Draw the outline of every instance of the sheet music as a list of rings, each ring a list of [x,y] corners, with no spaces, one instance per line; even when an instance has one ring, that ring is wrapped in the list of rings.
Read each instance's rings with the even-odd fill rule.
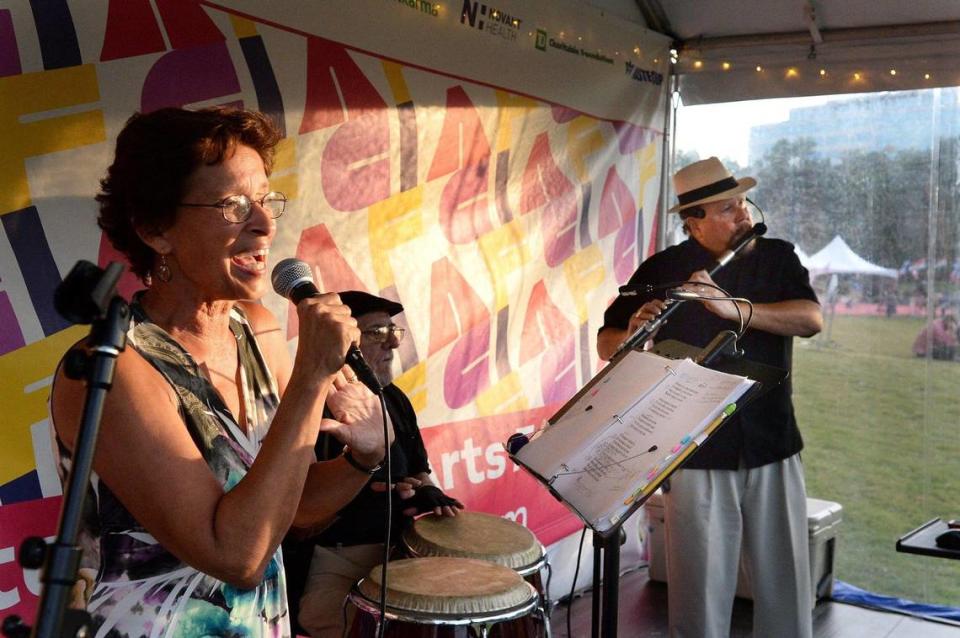
[[[650,353],[632,352],[587,393],[582,396],[556,421],[516,454],[518,459],[550,482],[551,486],[597,529],[612,526],[632,502],[632,496],[669,467],[674,458],[695,443],[706,428],[733,410],[728,408],[754,383],[748,379],[704,368],[689,360],[669,360]]]

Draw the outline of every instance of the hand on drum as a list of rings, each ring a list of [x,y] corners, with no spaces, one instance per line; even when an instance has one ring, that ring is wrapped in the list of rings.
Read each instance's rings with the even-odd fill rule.
[[[398,495],[408,506],[402,513],[407,516],[411,516],[431,512],[438,516],[453,517],[457,515],[457,511],[465,508],[457,499],[447,496],[438,487],[425,483],[419,479],[412,477],[407,477],[394,483],[393,488]],[[380,492],[385,491],[387,485],[383,482],[375,482],[371,484],[371,489]]]

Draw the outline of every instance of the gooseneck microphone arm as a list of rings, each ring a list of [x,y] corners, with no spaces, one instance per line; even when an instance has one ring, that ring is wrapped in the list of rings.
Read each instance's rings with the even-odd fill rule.
[[[623,341],[614,353],[613,358],[617,357],[622,352],[634,348],[648,340],[666,321],[669,316],[680,306],[676,299],[668,298],[665,302],[665,308],[661,314],[653,320],[647,322]],[[724,252],[718,259],[716,264],[707,272],[711,278],[721,269],[739,252],[756,238],[766,233],[768,227],[761,222],[756,224],[738,241],[736,245]],[[637,294],[637,290],[649,290],[649,286],[625,286],[620,288],[621,295]]]
[[[288,299],[296,305],[305,298],[316,296],[321,294],[313,281],[312,273],[308,264],[295,258],[287,258],[279,262],[272,272],[271,279],[275,292]],[[363,358],[357,344],[351,344],[345,356],[345,362],[354,372],[359,380],[375,394],[380,395],[383,390],[378,378]]]

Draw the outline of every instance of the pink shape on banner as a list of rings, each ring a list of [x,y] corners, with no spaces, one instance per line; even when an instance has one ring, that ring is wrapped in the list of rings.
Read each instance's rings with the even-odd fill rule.
[[[140,280],[130,269],[129,262],[125,255],[115,249],[105,234],[101,234],[101,238],[98,259],[98,266],[104,268],[111,262],[119,262],[123,264],[125,268],[124,272],[118,283],[117,290],[120,295],[125,299],[129,301],[135,292],[144,288],[144,284]]]
[[[541,228],[544,241],[544,255],[547,265],[551,267],[557,266],[574,253],[578,213],[576,192],[573,184],[563,173],[557,165],[552,155],[547,134],[541,133],[534,142],[523,174],[520,207],[521,214],[527,214],[536,209],[541,209]]]
[[[653,141],[656,137],[656,133],[648,128],[639,126],[625,122],[615,122],[613,124],[618,136],[618,144],[619,150],[622,155],[627,155],[643,148]]]
[[[430,334],[428,355],[431,356],[455,340],[459,335],[467,332],[475,325],[490,322],[490,313],[483,301],[463,276],[452,264],[446,256],[432,264],[430,287]]]
[[[488,158],[479,164],[469,165],[458,171],[449,179],[442,192],[439,204],[440,221],[444,234],[451,243],[458,244],[472,243],[493,229],[487,192]]]
[[[555,122],[559,124],[563,124],[571,121],[582,114],[582,112],[575,109],[559,105],[553,105],[551,108],[551,113]]]
[[[481,164],[488,165],[491,153],[490,146],[483,128],[481,120],[475,106],[461,85],[448,89],[442,129],[427,177],[428,181],[444,176],[464,167]]]
[[[15,554],[25,538],[29,536],[49,537],[56,535],[61,496],[53,497],[0,506],[0,551]],[[36,571],[27,572],[14,560],[0,563],[0,616],[5,617],[13,613],[31,622],[36,613],[39,600],[38,575]]]
[[[326,128],[373,113],[383,114],[387,106],[383,98],[342,46],[322,38],[308,37],[307,45],[306,98],[303,119],[298,133],[302,134]]]
[[[561,406],[553,404],[538,409],[435,425],[421,430],[436,480],[444,491],[460,499],[468,510],[486,512],[508,517],[526,526],[545,544],[551,544],[580,528],[582,524],[539,483],[509,460],[502,445],[514,432],[530,434]]]
[[[166,47],[163,37],[149,0],[111,0],[109,3],[103,44],[100,59],[106,61],[165,51]]]
[[[520,366],[554,345],[565,342],[567,338],[575,332],[575,327],[552,301],[542,279],[534,285],[529,297],[524,317],[521,338]]]
[[[25,341],[16,316],[6,292],[0,292],[0,355],[10,352],[24,346]]]
[[[349,121],[340,125],[323,148],[320,173],[324,194],[332,208],[342,211],[355,211],[386,199],[390,196],[389,125],[387,111],[383,109]]]
[[[22,68],[18,48],[18,44],[12,20],[11,12],[8,8],[0,10],[0,77],[15,75],[22,73]]]
[[[576,340],[573,334],[567,336],[563,342],[547,350],[541,360],[540,381],[543,402],[547,404],[566,401],[577,391],[577,380],[576,355],[575,348]]]
[[[614,274],[617,284],[623,284],[630,278],[639,262],[638,253],[640,249],[637,238],[637,218],[632,218],[625,221],[617,232],[614,243],[613,260]]]
[[[475,326],[460,337],[451,351],[444,368],[444,398],[449,408],[454,409],[462,407],[471,402],[490,385],[490,346],[491,324],[488,320]]]
[[[608,171],[604,183],[600,201],[599,220],[599,238],[606,237],[626,223],[635,218],[636,206],[632,193],[617,173],[616,166],[611,166]]]
[[[155,0],[157,8],[160,14],[172,48],[177,49],[207,45],[218,42],[225,42],[225,38],[204,8],[200,4],[197,0]]]
[[[225,43],[220,43],[173,51],[159,58],[147,74],[141,93],[141,111],[148,112],[165,107],[181,107],[187,104],[214,99],[239,93],[241,88],[231,57]]]

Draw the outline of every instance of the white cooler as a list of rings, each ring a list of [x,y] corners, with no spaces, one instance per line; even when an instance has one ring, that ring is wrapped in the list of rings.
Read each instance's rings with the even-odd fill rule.
[[[832,592],[834,559],[838,529],[842,520],[842,506],[838,503],[817,499],[807,498],[811,584],[814,600],[831,597]],[[645,503],[648,525],[648,559],[650,580],[668,583],[665,559],[664,517],[662,495],[658,489]],[[737,593],[738,597],[752,599],[752,590],[749,578],[741,561]]]

